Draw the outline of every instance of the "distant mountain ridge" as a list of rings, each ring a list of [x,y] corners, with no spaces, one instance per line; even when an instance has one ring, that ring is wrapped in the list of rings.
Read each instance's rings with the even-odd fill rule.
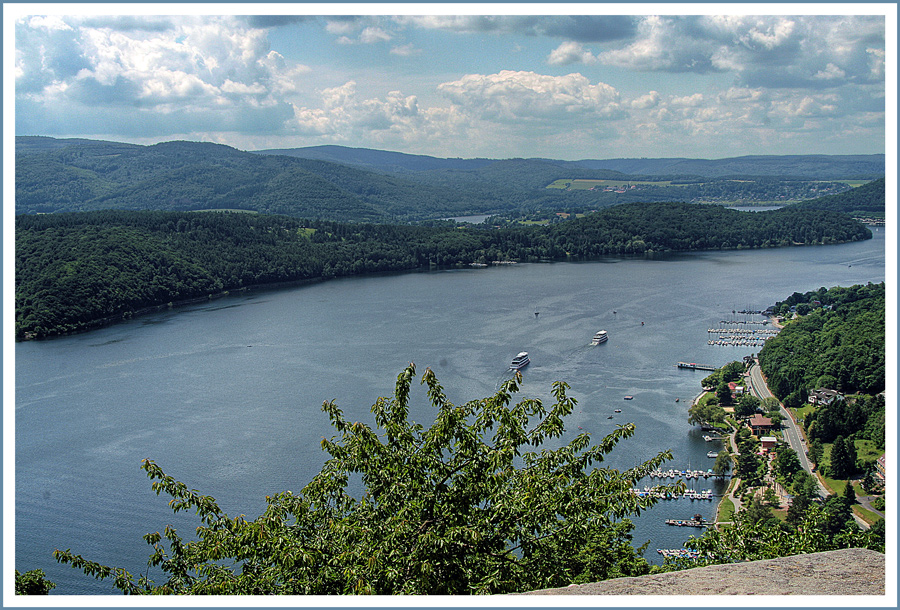
[[[885,154],[867,155],[753,155],[721,159],[653,158],[586,159],[574,161],[567,161],[544,158],[530,158],[526,160],[548,163],[566,168],[594,170],[610,170],[634,176],[695,176],[699,177],[752,176],[772,176],[830,180],[855,178],[872,179],[885,174]],[[328,145],[287,149],[275,149],[252,151],[256,154],[273,154],[320,160],[365,167],[374,171],[391,172],[441,170],[447,169],[466,170],[480,169],[498,161],[484,158],[443,158],[372,149]]]
[[[630,202],[760,203],[801,201],[851,188],[835,178],[851,178],[841,172],[870,167],[850,156],[828,166],[827,157],[797,159],[793,168],[820,166],[817,171],[834,174],[834,178],[783,179],[778,177],[703,178],[696,175],[670,176],[654,182],[613,169],[583,167],[577,163],[542,159],[442,159],[420,155],[334,146],[252,153],[216,143],[180,141],[143,145],[95,140],[16,136],[15,210],[17,214],[52,213],[115,209],[189,211],[216,209],[232,209],[347,222],[404,223],[463,216],[499,214],[522,217],[536,212],[551,217],[556,212],[590,211]],[[762,159],[771,166],[778,164],[768,156]]]

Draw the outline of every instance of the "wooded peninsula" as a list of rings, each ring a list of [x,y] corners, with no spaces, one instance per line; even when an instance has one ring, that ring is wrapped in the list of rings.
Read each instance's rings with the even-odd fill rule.
[[[871,238],[870,230],[841,212],[787,207],[773,211],[749,213],[721,207],[679,203],[635,203],[615,206],[560,223],[543,226],[429,226],[344,223],[262,214],[141,211],[107,211],[17,216],[15,225],[16,277],[16,339],[32,339],[80,331],[154,307],[165,306],[253,286],[315,280],[377,272],[413,271],[438,267],[486,265],[498,260],[523,262],[583,260],[610,255],[651,256],[667,252],[831,244]]]

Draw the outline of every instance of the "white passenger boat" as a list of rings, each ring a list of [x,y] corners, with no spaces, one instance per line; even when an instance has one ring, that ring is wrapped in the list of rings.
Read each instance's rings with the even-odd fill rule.
[[[594,336],[591,343],[593,345],[598,345],[604,343],[608,340],[608,335],[606,330],[599,330]]]
[[[512,361],[510,365],[510,370],[519,370],[525,367],[530,361],[529,357],[527,352],[520,352]]]

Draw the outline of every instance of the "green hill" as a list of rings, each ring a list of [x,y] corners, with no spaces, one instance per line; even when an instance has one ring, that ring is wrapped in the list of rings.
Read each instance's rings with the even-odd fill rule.
[[[90,140],[56,140],[51,137],[16,137],[16,188],[15,209],[17,214],[52,213],[111,209],[188,211],[214,209],[233,209],[352,222],[411,222],[477,214],[499,214],[516,217],[534,213],[575,212],[594,210],[628,202],[685,201],[712,203],[745,203],[801,200],[846,188],[845,184],[763,178],[739,180],[689,178],[676,184],[643,185],[638,189],[618,192],[547,188],[549,184],[561,179],[630,180],[639,179],[610,169],[590,169],[559,161],[538,159],[476,160],[449,159],[335,147],[317,151],[329,160],[294,157],[295,151],[273,154],[252,153],[217,144],[193,142],[167,142],[149,146]]]
[[[856,217],[871,217],[884,218],[886,201],[885,188],[885,179],[881,178],[840,194],[822,197],[802,202],[797,205],[804,208],[818,209],[842,212],[850,214]]]

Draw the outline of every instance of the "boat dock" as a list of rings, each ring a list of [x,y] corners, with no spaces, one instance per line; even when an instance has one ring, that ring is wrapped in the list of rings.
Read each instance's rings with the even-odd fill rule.
[[[693,363],[683,362],[678,362],[676,367],[683,369],[696,370],[715,371],[717,368],[711,365]]]

